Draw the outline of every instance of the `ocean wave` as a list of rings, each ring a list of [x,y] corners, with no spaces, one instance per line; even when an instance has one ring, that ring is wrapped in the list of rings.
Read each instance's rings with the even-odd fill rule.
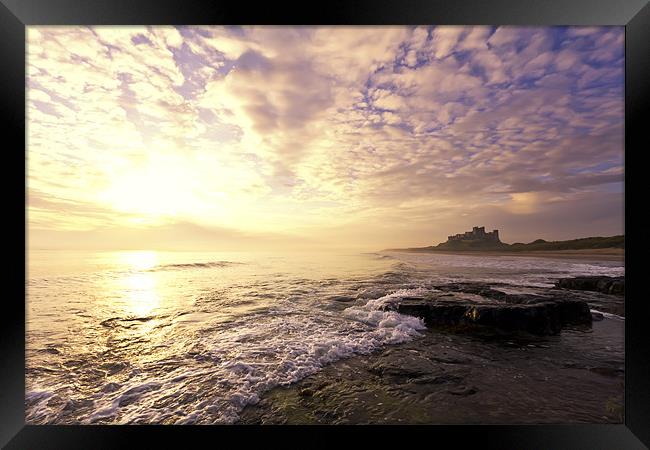
[[[337,313],[315,315],[313,310],[296,308],[288,309],[282,314],[238,318],[224,327],[187,340],[188,354],[201,355],[191,359],[194,363],[180,367],[157,360],[151,367],[133,371],[133,376],[120,383],[111,382],[92,395],[93,409],[78,420],[82,423],[173,423],[184,424],[235,423],[244,406],[257,403],[263,393],[277,386],[287,386],[319,371],[327,365],[351,356],[368,354],[387,345],[403,343],[419,337],[425,328],[421,319],[381,309],[383,304],[405,296],[422,294],[424,289],[399,289],[379,298],[369,300],[363,305],[346,308],[342,315]],[[60,412],[48,406],[48,395],[34,392],[27,395],[32,399],[28,418],[30,422],[57,422]],[[168,371],[152,373],[154,368],[169,367]]]
[[[166,264],[158,265],[152,268],[147,270],[151,272],[167,270],[199,269],[205,268],[226,267],[245,264],[240,262],[224,261],[211,261],[209,262],[181,263],[170,264]]]
[[[371,252],[367,253],[362,253],[362,255],[365,255],[373,257],[375,259],[381,260],[390,259],[395,259],[395,257],[387,254],[374,252]]]

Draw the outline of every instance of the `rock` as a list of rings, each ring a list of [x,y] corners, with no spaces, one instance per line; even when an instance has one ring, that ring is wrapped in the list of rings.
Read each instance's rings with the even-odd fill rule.
[[[623,376],[624,372],[624,370],[619,368],[601,367],[592,367],[588,369],[590,370],[589,371],[605,376],[614,377],[619,376]]]
[[[420,377],[425,375],[429,372],[421,370],[420,368],[393,366],[381,364],[375,364],[368,369],[369,372],[374,373],[378,375],[384,376],[403,377]]]
[[[45,353],[48,353],[58,355],[62,353],[57,349],[52,347],[44,349],[40,350]]]
[[[592,312],[592,320],[595,321],[600,321],[604,320],[604,317],[602,313],[596,312]]]
[[[368,367],[368,372],[381,376],[389,376],[399,378],[409,378],[413,379],[438,373],[439,369],[437,364],[431,361],[427,358],[414,355],[408,355],[401,357],[397,360],[393,358],[383,358]]]
[[[453,395],[463,396],[467,396],[475,394],[478,391],[476,387],[460,386],[448,390],[449,393]]]
[[[625,287],[625,283],[624,278],[620,278],[622,279],[614,280],[612,281],[608,290],[609,290],[608,294],[624,296]]]
[[[302,397],[311,397],[314,395],[314,391],[313,390],[308,388],[305,388],[299,391],[299,395]]]
[[[501,291],[494,289],[489,285],[482,283],[454,283],[435,287],[438,289],[447,292],[459,292],[473,294],[488,298],[499,300],[504,299],[508,295]],[[450,294],[440,294],[440,296],[447,296]]]
[[[107,383],[102,389],[102,392],[113,392],[119,389],[121,386],[120,384],[112,382]]]
[[[443,374],[441,375],[427,375],[414,378],[408,381],[415,384],[432,384],[455,383],[460,382],[463,378],[459,376],[447,374]]]
[[[583,301],[564,298],[551,290],[547,293],[510,295],[479,284],[459,284],[442,287],[457,292],[479,295],[479,300],[433,294],[422,297],[404,298],[395,303],[384,305],[384,310],[394,310],[400,313],[422,318],[428,327],[450,326],[460,330],[464,328],[487,327],[509,332],[522,331],[537,335],[557,335],[566,324],[591,324],[592,318],[588,304]]]
[[[441,326],[470,326],[475,325],[492,327],[507,331],[524,331],[534,334],[543,335],[559,333],[563,325],[571,323],[591,323],[591,316],[588,305],[584,302],[570,301],[543,302],[532,304],[510,304],[506,303],[490,304],[463,303],[451,301],[429,301],[425,300],[416,302],[401,302],[393,306],[394,310],[400,313],[423,318],[426,325],[430,327]]]
[[[624,296],[624,288],[625,282],[624,277],[590,276],[586,276],[584,277],[580,277],[566,278],[558,280],[555,285],[558,288],[564,289],[592,291],[613,295]]]
[[[463,358],[443,357],[439,357],[433,356],[430,358],[432,362],[433,361],[444,364],[467,364],[471,362],[472,362],[472,360],[468,358]]]
[[[577,300],[587,302],[591,309],[601,312],[609,313],[624,317],[625,315],[625,302],[624,296],[607,294],[594,291],[568,290],[562,289],[553,289],[547,294],[559,298]]]

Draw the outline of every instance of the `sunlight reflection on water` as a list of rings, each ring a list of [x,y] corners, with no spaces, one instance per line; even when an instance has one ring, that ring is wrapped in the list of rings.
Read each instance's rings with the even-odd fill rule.
[[[144,273],[138,273],[127,276],[120,281],[126,289],[126,308],[133,314],[140,317],[150,315],[153,311],[160,303],[160,298],[156,290],[156,280],[154,274]]]

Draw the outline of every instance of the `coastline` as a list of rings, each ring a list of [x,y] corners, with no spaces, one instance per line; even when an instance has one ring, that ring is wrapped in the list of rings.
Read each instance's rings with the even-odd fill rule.
[[[625,250],[620,248],[604,248],[600,249],[561,250],[514,251],[462,251],[440,250],[420,250],[396,249],[382,250],[382,252],[409,253],[428,253],[458,255],[483,256],[492,256],[537,257],[567,259],[586,259],[608,261],[624,261],[625,255]]]

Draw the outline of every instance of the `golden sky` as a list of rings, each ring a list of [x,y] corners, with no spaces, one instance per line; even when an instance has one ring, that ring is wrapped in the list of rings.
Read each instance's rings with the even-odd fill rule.
[[[623,28],[411,27],[27,27],[27,135],[28,241],[30,248],[165,249],[246,250],[257,249],[370,249],[430,245],[477,225],[500,229],[504,242],[619,234],[623,232]]]

